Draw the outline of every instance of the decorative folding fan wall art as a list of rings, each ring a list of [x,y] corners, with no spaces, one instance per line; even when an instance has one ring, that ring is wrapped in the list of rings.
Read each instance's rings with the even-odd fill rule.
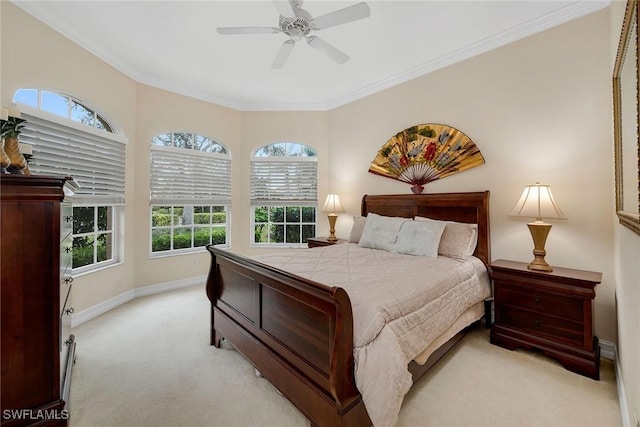
[[[425,184],[457,173],[484,164],[484,159],[478,147],[462,131],[446,125],[429,123],[417,125],[406,129],[398,133],[386,142],[378,152],[369,169],[371,173],[408,183],[412,185],[411,190],[416,194],[422,193]]]

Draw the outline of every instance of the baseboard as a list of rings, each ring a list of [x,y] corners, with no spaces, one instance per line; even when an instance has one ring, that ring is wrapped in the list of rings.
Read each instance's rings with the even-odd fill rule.
[[[71,315],[71,326],[72,328],[80,325],[131,300],[135,298],[135,290],[130,290],[111,298],[79,312]]]
[[[76,327],[121,305],[136,298],[152,295],[196,285],[202,285],[206,280],[206,276],[195,277],[138,288],[128,291],[72,315],[71,318],[71,328]]]
[[[602,357],[611,360],[615,362],[616,360],[616,348],[615,344],[607,341],[601,341],[603,340],[599,341],[601,358]]]
[[[616,380],[618,393],[622,424],[622,427],[632,427],[631,420],[629,417],[629,413],[627,401],[625,388],[620,367],[620,363],[616,348],[615,355],[615,362]]]

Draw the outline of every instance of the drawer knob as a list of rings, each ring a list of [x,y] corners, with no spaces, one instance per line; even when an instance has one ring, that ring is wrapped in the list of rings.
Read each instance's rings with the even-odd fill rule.
[[[64,219],[67,223],[72,222],[73,220],[73,216],[65,216]]]
[[[66,315],[70,315],[70,314],[74,313],[74,308],[71,307],[71,308],[66,309],[65,312]]]
[[[71,247],[67,247],[64,249],[66,253],[70,253],[72,250],[72,248]]]
[[[68,277],[64,279],[64,282],[67,284],[69,284],[73,282],[73,277]]]

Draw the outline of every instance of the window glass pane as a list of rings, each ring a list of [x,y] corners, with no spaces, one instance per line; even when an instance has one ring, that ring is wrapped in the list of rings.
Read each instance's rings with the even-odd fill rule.
[[[302,225],[302,243],[306,243],[308,238],[311,238],[315,236],[315,225]]]
[[[300,225],[291,225],[287,224],[286,227],[286,242],[289,243],[299,243],[301,242],[300,237]]]
[[[98,115],[97,114],[96,120],[95,127],[99,129],[104,130],[108,132],[113,133],[112,127],[107,123],[108,122]]]
[[[112,233],[102,234],[98,235],[97,242],[97,262],[100,262],[108,260],[112,258],[111,253],[112,255]]]
[[[286,207],[286,222],[300,222],[300,208],[298,207]]]
[[[282,207],[274,207],[270,208],[270,217],[269,221],[272,222],[284,222],[284,208]]]
[[[152,232],[152,252],[167,251],[171,249],[171,233],[170,229],[153,229]]]
[[[256,224],[254,230],[254,239],[255,243],[268,243],[268,234],[269,226],[266,224]]]
[[[224,211],[220,212],[214,212],[212,215],[212,222],[215,224],[222,224],[226,223],[227,218],[226,217],[226,213],[227,212]]]
[[[87,236],[83,237],[73,237],[73,246],[72,255],[73,259],[72,264],[72,268],[76,268],[81,267],[87,265],[93,264],[94,260],[94,245],[93,247],[94,240],[94,236]]]
[[[206,228],[202,227],[196,227],[194,234],[194,247],[199,247],[204,246],[210,243],[211,233],[211,228],[207,227]]]
[[[302,207],[302,222],[310,222],[315,223],[316,220],[315,215],[315,207]]]
[[[192,247],[192,229],[185,227],[179,227],[174,229],[173,244],[173,249],[181,249],[188,248]]]
[[[186,148],[191,149],[192,147],[192,134],[186,133],[174,133],[174,146],[180,148]]]
[[[101,206],[97,208],[98,210],[98,224],[97,231],[106,231],[112,229],[111,222],[112,215],[111,214],[111,206]]]
[[[270,234],[269,239],[270,243],[284,243],[284,225],[271,225],[270,228]]]
[[[268,220],[268,208],[266,207],[259,207],[254,209],[254,222],[258,223],[259,222],[267,222]]]
[[[194,224],[211,224],[211,215],[209,206],[193,206],[194,218]]]
[[[21,89],[17,91],[14,96],[13,102],[26,104],[33,107],[37,107],[38,90],[34,89]]]
[[[95,222],[94,213],[94,207],[73,207],[73,234],[89,233],[94,231],[94,220]]]
[[[212,244],[216,245],[217,244],[226,244],[226,227],[216,227],[214,226],[212,230]]]
[[[172,219],[173,218],[172,224],[175,225],[183,225],[183,217],[184,207],[182,206],[174,206],[173,209]]]
[[[167,133],[168,134],[159,135],[153,138],[151,143],[155,145],[171,147],[172,145],[172,141],[171,134]]]
[[[152,209],[152,227],[163,226],[171,226],[171,207],[163,206],[153,206]]]
[[[42,91],[41,94],[42,100],[41,109],[64,117],[69,117],[68,104],[68,99],[52,92]]]
[[[73,121],[77,121],[90,126],[94,126],[95,122],[94,117],[94,112],[80,104],[75,101],[71,101],[71,118]]]

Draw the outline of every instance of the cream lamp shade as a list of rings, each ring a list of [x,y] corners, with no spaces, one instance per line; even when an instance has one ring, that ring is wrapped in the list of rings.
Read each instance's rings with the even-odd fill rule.
[[[552,225],[543,221],[543,219],[566,219],[554,198],[548,185],[541,185],[538,181],[536,184],[526,186],[519,200],[509,214],[511,216],[535,218],[535,221],[527,224],[532,236],[534,243],[534,260],[529,263],[528,268],[533,270],[546,271],[552,271],[552,267],[546,262],[544,258],[546,254],[545,247],[547,237]]]
[[[338,194],[332,193],[328,194],[324,205],[322,210],[325,212],[328,212],[328,216],[330,227],[330,234],[327,240],[330,241],[335,241],[338,239],[335,235],[335,225],[337,218],[337,212],[343,212],[344,210],[342,207]]]

